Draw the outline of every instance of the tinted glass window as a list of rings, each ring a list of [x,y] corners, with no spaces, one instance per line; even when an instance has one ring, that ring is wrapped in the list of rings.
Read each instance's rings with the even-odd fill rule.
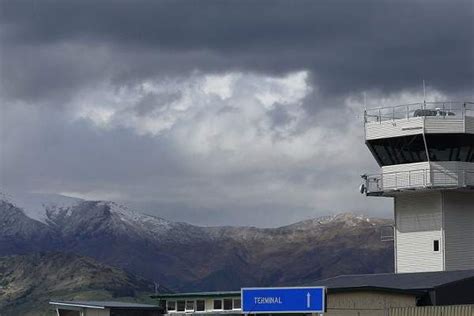
[[[168,301],[167,304],[167,309],[170,311],[174,311],[176,308],[176,302],[174,301]]]
[[[214,300],[213,308],[216,310],[222,309],[222,300]]]
[[[110,316],[158,316],[163,315],[158,311],[143,310],[123,309],[111,309],[110,314]]]
[[[234,299],[234,304],[233,308],[236,309],[240,309],[241,307],[241,299]]]
[[[194,301],[186,301],[186,310],[190,311],[194,311]]]
[[[177,301],[177,311],[184,311],[185,309],[185,302],[184,300],[182,301]]]
[[[58,311],[60,316],[80,316],[80,312],[78,311],[73,311],[69,310],[59,309]]]
[[[434,240],[433,245],[433,250],[436,252],[440,251],[439,250],[439,240]]]
[[[232,310],[233,305],[232,300],[233,299],[224,299],[224,310]]]
[[[205,301],[203,300],[197,300],[196,303],[196,311],[204,311],[205,309]]]
[[[470,134],[427,134],[426,139],[428,146],[430,158],[431,161],[453,161],[474,162],[474,135]]]
[[[368,145],[378,162],[382,166],[427,161],[426,151],[422,135],[416,135],[412,136],[407,136],[372,140],[368,141]]]

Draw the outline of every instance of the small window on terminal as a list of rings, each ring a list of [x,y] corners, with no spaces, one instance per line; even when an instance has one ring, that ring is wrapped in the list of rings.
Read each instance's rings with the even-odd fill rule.
[[[223,300],[224,302],[224,310],[232,310],[233,308],[233,300],[231,299],[225,299]]]
[[[186,304],[184,300],[180,300],[182,301],[177,301],[177,311],[182,312],[180,311],[185,311],[185,306]]]
[[[440,249],[439,240],[434,240],[433,245],[433,250],[434,252],[438,252]]]
[[[186,311],[194,311],[194,301],[186,301]]]
[[[196,311],[205,311],[205,301],[203,300],[197,300],[196,303]]]
[[[222,310],[222,300],[214,300],[213,305],[213,309],[216,310]]]
[[[176,309],[176,302],[174,301],[167,301],[167,310],[170,311],[175,311]]]
[[[240,298],[238,299],[234,299],[233,304],[233,309],[241,309],[241,300]]]

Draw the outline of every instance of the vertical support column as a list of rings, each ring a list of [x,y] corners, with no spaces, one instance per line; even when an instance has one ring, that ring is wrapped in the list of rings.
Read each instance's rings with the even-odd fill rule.
[[[397,252],[397,229],[398,231],[397,222],[397,197],[392,198],[394,199],[394,272],[397,273],[398,273]]]

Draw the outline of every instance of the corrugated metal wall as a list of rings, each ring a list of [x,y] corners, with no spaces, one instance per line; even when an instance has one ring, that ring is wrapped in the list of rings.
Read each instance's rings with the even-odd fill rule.
[[[374,139],[390,137],[403,136],[420,134],[423,130],[423,120],[420,116],[416,118],[411,118],[408,120],[402,119],[393,121],[391,120],[378,123],[376,122],[367,123],[365,126],[366,130],[366,139]]]
[[[464,133],[464,119],[457,119],[438,117],[426,117],[425,124],[425,129],[426,133]]]
[[[446,266],[446,270],[474,269],[474,193],[470,192],[461,192],[447,191],[443,193],[445,224],[445,232]]]
[[[474,305],[455,305],[453,306],[435,306],[419,307],[397,308],[392,308],[388,310],[387,316],[474,316]]]
[[[474,117],[466,117],[465,125],[466,133],[474,133]]]
[[[442,213],[441,192],[433,192],[421,193],[406,194],[395,197],[396,242],[396,268],[398,273],[409,272],[437,271],[444,270],[442,231]],[[440,251],[437,252],[433,251],[433,240],[440,240]]]
[[[367,140],[374,139],[412,135],[423,133],[423,126],[426,133],[474,133],[474,118],[470,117],[466,117],[465,119],[458,119],[438,117],[426,117],[424,123],[422,117],[415,117],[417,118],[390,120],[381,122],[374,122],[366,123],[365,127]]]

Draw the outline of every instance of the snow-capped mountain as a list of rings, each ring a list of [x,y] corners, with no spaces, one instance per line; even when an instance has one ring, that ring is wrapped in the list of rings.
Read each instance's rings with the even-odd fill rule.
[[[73,207],[84,200],[57,194],[29,193],[22,192],[8,193],[0,193],[0,200],[10,203],[23,210],[24,213],[29,217],[40,222],[47,223],[48,217],[48,212],[52,213]]]
[[[170,221],[138,212],[113,202],[101,201],[88,201],[59,196],[44,196],[42,200],[38,195],[25,201],[17,197],[3,196],[0,203],[0,254],[22,253],[41,250],[65,251],[92,257],[102,262],[120,267],[152,280],[159,280],[169,287],[180,290],[194,290],[235,289],[244,285],[291,284],[305,283],[311,280],[343,273],[362,273],[392,271],[392,256],[391,245],[380,241],[380,227],[390,222],[349,213],[309,220],[278,228],[264,229],[252,227],[202,227]]]

